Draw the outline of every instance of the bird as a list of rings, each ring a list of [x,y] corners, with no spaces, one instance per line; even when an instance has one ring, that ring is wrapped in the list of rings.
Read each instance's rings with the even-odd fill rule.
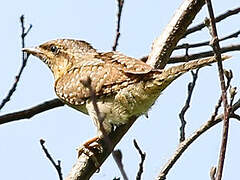
[[[148,112],[163,90],[170,85],[173,81],[186,72],[208,65],[216,61],[215,57],[210,57],[185,63],[162,70],[155,69],[141,60],[127,56],[117,51],[103,52],[99,52],[86,41],[73,39],[58,39],[48,41],[38,46],[27,48],[23,48],[22,51],[39,58],[50,68],[54,77],[54,89],[56,94],[62,102],[79,111],[90,116],[97,128],[97,136],[86,143],[88,145],[95,141],[103,138],[104,134],[107,135],[117,126],[128,123],[132,116],[138,117]],[[227,59],[230,57],[225,55],[222,59]]]

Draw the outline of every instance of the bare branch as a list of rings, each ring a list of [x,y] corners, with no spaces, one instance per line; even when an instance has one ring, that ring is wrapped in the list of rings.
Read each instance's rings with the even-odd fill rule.
[[[214,54],[216,57],[217,62],[218,66],[219,76],[222,94],[222,99],[224,107],[224,118],[223,129],[222,142],[220,152],[218,165],[216,177],[215,179],[217,180],[221,180],[222,176],[223,169],[226,151],[227,141],[228,137],[229,121],[230,107],[229,109],[227,98],[225,83],[223,71],[223,67],[221,57],[220,47],[218,39],[217,31],[215,21],[213,9],[212,5],[211,0],[206,0],[207,5],[210,18],[210,25],[209,29],[210,33],[212,36],[212,43],[211,43],[214,53]]]
[[[12,113],[7,114],[0,116],[0,125],[6,123],[12,122],[17,120],[28,119],[29,119],[35,115],[40,113],[54,108],[59,107],[65,105],[58,99],[55,99],[47,101],[35,106],[25,110]]]
[[[112,48],[113,52],[114,50],[115,52],[118,45],[118,41],[120,36],[120,25],[121,19],[122,9],[124,4],[124,0],[117,0],[118,6],[117,21],[117,25],[115,39],[114,44]]]
[[[186,124],[185,117],[184,117],[186,112],[190,106],[190,103],[193,91],[198,77],[198,73],[200,69],[197,69],[195,73],[192,70],[191,73],[193,78],[192,83],[191,81],[188,85],[188,95],[184,106],[179,114],[179,117],[181,121],[180,134],[180,142],[184,141],[185,139],[185,126]]]
[[[58,160],[58,164],[55,163],[54,159],[53,159],[48,151],[44,145],[45,141],[46,140],[40,139],[40,143],[44,152],[46,156],[50,161],[51,163],[55,168],[56,169],[59,176],[59,180],[63,180],[63,176],[61,170],[61,162],[62,161]]]
[[[171,57],[168,63],[170,64],[173,63],[187,62],[198,59],[212,56],[214,55],[214,52],[212,51],[207,51],[198,53],[194,54],[191,54],[187,56],[185,55],[181,56],[177,56]],[[222,47],[220,50],[221,54],[228,52],[235,51],[240,51],[240,44],[236,44],[238,45],[233,45]]]
[[[141,178],[143,171],[143,165],[146,157],[146,153],[143,153],[139,146],[138,145],[136,140],[134,138],[133,142],[135,147],[140,155],[141,159],[140,163],[139,164],[139,168],[136,178],[136,180],[141,180]]]
[[[180,7],[175,13],[173,18],[172,18],[170,22],[164,30],[162,34],[155,40],[152,46],[152,50],[150,54],[146,63],[152,66],[153,67],[163,69],[166,65],[172,52],[176,46],[179,40],[181,39],[185,32],[187,28],[190,24],[196,15],[200,10],[205,3],[205,1],[203,0],[185,0]]]
[[[239,122],[240,120],[240,116],[234,113],[231,115],[231,118],[234,118],[238,120]]]
[[[116,176],[113,180],[120,180],[120,177],[117,178]]]
[[[229,102],[230,106],[231,108],[236,94],[237,93],[236,90],[238,88],[234,87],[232,87],[229,89],[230,99],[230,104]]]
[[[239,13],[240,11],[240,7],[238,7],[232,10],[230,10],[216,17],[215,21],[216,23],[221,21],[233,15],[235,15]],[[183,38],[190,34],[200,30],[204,28],[205,26],[206,28],[206,26],[205,22],[202,23],[197,25],[191,28],[187,29],[187,30],[184,35]]]
[[[169,62],[168,60],[168,64],[172,64],[177,63],[187,62],[202,58],[210,57],[214,55],[214,52],[212,51],[204,51],[206,52],[201,52],[194,54],[187,54],[187,57],[186,54],[184,55],[170,57]],[[237,45],[233,45],[222,47],[220,50],[221,54],[228,52],[236,51],[240,51],[240,44],[235,44]],[[149,56],[145,56],[141,58],[140,59],[140,60],[146,62],[146,61],[148,57]]]
[[[205,41],[203,42],[193,44],[189,44],[187,43],[176,46],[176,48],[174,50],[184,49],[189,48],[187,49],[194,48],[205,46],[209,46],[210,42],[211,41]],[[219,38],[219,42],[227,40],[233,38],[237,38],[239,36],[240,32],[240,30],[239,30],[235,32],[230,34],[231,35],[228,35],[220,39]]]
[[[27,63],[27,58],[28,60],[29,55],[24,53],[23,51],[22,53],[22,65],[21,65],[19,73],[15,76],[15,81],[12,86],[7,95],[2,101],[0,105],[0,110],[4,107],[7,102],[10,101],[11,96],[12,96],[16,89],[19,81],[21,77],[23,71]],[[26,47],[25,46],[25,38],[31,29],[32,27],[32,25],[30,25],[28,29],[26,30],[28,31],[25,31],[24,20],[24,16],[23,14],[20,18],[22,32],[21,34],[22,44],[22,48]]]
[[[116,163],[117,164],[120,171],[122,175],[124,180],[128,180],[127,174],[126,173],[124,169],[124,167],[122,161],[122,152],[118,149],[119,150],[114,150],[112,153],[112,155]]]

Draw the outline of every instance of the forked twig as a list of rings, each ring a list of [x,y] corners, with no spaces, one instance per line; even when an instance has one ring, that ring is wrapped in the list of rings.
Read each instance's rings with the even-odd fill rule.
[[[221,14],[215,18],[215,21],[216,23],[221,21],[231,16],[239,13],[240,11],[240,7],[237,7],[237,8],[230,10],[229,10],[226,12],[222,14]],[[206,28],[206,25],[204,21],[203,23],[201,23],[191,28],[187,29],[187,30],[184,35],[183,38],[190,34],[200,30],[204,28],[205,26]]]
[[[184,117],[186,112],[190,106],[190,103],[193,91],[198,77],[198,73],[200,69],[198,68],[195,73],[192,70],[191,73],[193,78],[192,83],[191,81],[188,85],[188,94],[185,104],[182,109],[180,113],[179,112],[179,117],[181,121],[180,134],[180,142],[184,141],[185,139],[185,130],[186,122],[185,117]]]
[[[40,138],[40,143],[43,150],[46,156],[50,161],[51,163],[55,168],[56,169],[59,176],[59,180],[63,180],[63,176],[61,170],[61,161],[59,160],[57,161],[57,165],[54,160],[51,156],[46,147],[44,146],[45,140],[41,139]]]
[[[7,95],[2,101],[0,105],[0,110],[4,107],[7,102],[10,101],[11,96],[12,96],[16,89],[19,81],[21,77],[23,71],[26,66],[28,57],[29,57],[29,55],[23,52],[22,53],[22,65],[21,65],[19,73],[15,76],[15,81],[12,86]],[[26,47],[25,46],[25,38],[30,31],[32,27],[31,23],[29,27],[26,31],[25,29],[24,22],[24,16],[23,14],[20,18],[21,27],[22,31],[21,35],[22,43],[22,48]]]
[[[214,55],[214,53],[211,49],[210,51],[206,51],[193,54],[187,54],[187,57],[186,54],[184,55],[173,56],[169,58],[168,64],[172,64],[176,63],[187,62],[195,60],[202,58],[210,57]],[[227,52],[240,51],[240,44],[235,44],[233,45],[232,45],[221,47],[220,51],[221,53],[222,54]],[[146,62],[148,58],[148,56],[145,56],[139,59],[143,60],[142,61]]]
[[[192,48],[196,48],[204,46],[209,46],[210,42],[211,41],[205,41],[203,42],[192,44],[185,43],[177,46],[176,47],[174,50],[183,49],[189,48],[188,49]],[[219,42],[227,40],[233,38],[237,38],[239,36],[240,32],[240,30],[239,30],[235,32],[223,37],[219,39]]]
[[[136,178],[136,180],[141,180],[141,178],[143,171],[143,165],[146,157],[146,153],[144,151],[144,154],[138,145],[136,140],[134,138],[133,142],[135,147],[140,155],[141,159],[141,160],[139,164],[139,168]]]

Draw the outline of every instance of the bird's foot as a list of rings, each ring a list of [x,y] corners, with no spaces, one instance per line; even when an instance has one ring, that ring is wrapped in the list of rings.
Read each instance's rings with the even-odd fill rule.
[[[86,142],[77,149],[78,151],[78,158],[84,153],[86,155],[93,160],[93,161],[95,165],[95,167],[99,168],[100,166],[100,164],[99,164],[97,159],[95,155],[96,152],[101,152],[103,149],[101,145],[98,141],[99,141],[99,137],[95,137],[91,139]]]

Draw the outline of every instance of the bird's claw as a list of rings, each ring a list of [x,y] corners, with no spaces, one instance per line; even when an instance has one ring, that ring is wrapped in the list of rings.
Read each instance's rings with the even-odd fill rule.
[[[99,168],[98,169],[97,171],[98,173],[100,169],[100,165],[95,155],[96,152],[102,152],[103,148],[102,147],[98,142],[99,138],[97,137],[94,138],[88,141],[82,145],[77,149],[78,153],[78,159],[83,153],[87,156],[93,160],[95,167]]]

